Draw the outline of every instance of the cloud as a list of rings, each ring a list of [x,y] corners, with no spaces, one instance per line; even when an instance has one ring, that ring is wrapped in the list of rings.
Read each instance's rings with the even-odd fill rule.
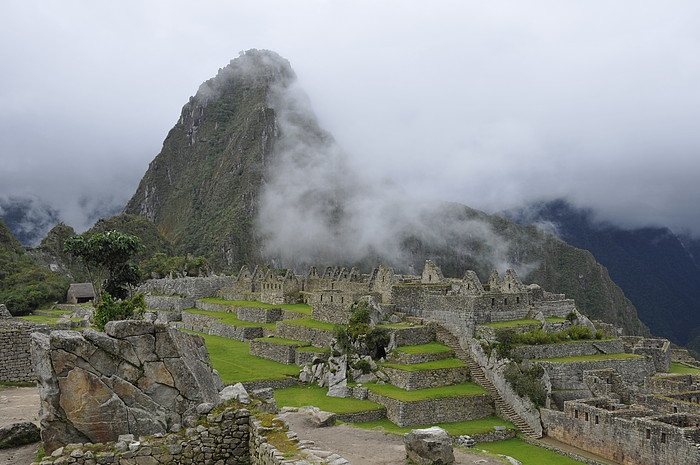
[[[535,1],[354,2],[204,1],[195,9],[182,0],[104,4],[75,0],[57,3],[29,0],[7,5],[0,21],[3,69],[0,81],[1,197],[34,195],[59,212],[62,219],[79,230],[88,227],[98,205],[124,205],[178,117],[180,108],[205,80],[243,49],[272,49],[289,59],[321,123],[349,156],[348,165],[370,185],[389,182],[413,197],[455,201],[488,211],[498,211],[535,201],[563,197],[578,206],[593,208],[602,219],[627,227],[662,224],[700,234],[700,217],[696,214],[700,185],[694,178],[700,167],[700,134],[695,126],[700,119],[700,31],[696,26],[700,5],[692,1],[676,1],[672,7],[657,2],[625,0],[611,3]]]

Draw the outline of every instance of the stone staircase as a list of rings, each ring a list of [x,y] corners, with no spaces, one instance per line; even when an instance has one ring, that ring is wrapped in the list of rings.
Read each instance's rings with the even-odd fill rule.
[[[487,390],[492,396],[496,406],[497,412],[501,412],[510,421],[518,427],[523,434],[532,439],[538,439],[541,437],[508,403],[504,401],[497,389],[485,374],[481,366],[476,363],[468,352],[464,350],[456,337],[450,332],[442,326],[436,325],[436,339],[449,347],[454,351],[456,356],[468,365],[473,381]]]

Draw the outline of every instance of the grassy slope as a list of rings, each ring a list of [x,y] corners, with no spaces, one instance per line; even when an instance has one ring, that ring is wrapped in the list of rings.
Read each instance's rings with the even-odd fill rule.
[[[360,423],[351,423],[353,426],[365,429],[378,429],[388,433],[397,434],[403,434],[409,432],[414,429],[426,428],[432,426],[439,426],[446,430],[453,436],[463,435],[480,434],[491,432],[494,426],[505,426],[509,429],[516,429],[512,423],[495,416],[491,416],[482,419],[459,422],[447,423],[439,423],[427,425],[407,427],[399,427],[387,419],[370,422]]]
[[[353,413],[382,409],[383,406],[367,400],[361,400],[353,398],[344,398],[330,397],[326,395],[327,389],[312,385],[300,385],[282,389],[275,390],[275,398],[279,407],[286,406],[299,407],[312,405],[323,410],[340,414]]]
[[[449,386],[408,391],[388,384],[365,384],[369,389],[376,394],[395,399],[405,401],[417,401],[431,399],[469,395],[487,394],[487,390],[476,384],[467,382],[461,384]]]
[[[380,366],[393,368],[405,371],[417,371],[437,369],[457,368],[466,366],[462,361],[456,358],[450,358],[441,360],[407,365],[409,364],[380,363]]]
[[[249,354],[249,344],[233,339],[199,333],[203,336],[214,368],[218,371],[224,383],[231,383],[253,381],[265,379],[282,379],[298,376],[300,368],[294,365],[286,365],[270,360],[254,356]]]
[[[579,465],[583,463],[560,455],[540,447],[529,444],[519,439],[515,438],[509,440],[492,443],[478,443],[476,447],[492,452],[510,456],[521,462],[524,465]]]
[[[408,354],[431,353],[439,353],[448,352],[452,350],[451,348],[443,344],[436,342],[431,342],[431,343],[419,345],[398,347],[396,350],[400,352]]]

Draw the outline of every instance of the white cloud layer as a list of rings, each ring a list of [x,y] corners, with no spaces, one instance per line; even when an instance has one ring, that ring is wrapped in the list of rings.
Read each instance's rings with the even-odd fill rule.
[[[569,1],[385,1],[381,2],[285,1],[132,1],[112,2],[23,0],[5,3],[0,18],[0,157],[0,196],[35,196],[57,209],[66,222],[84,230],[94,219],[95,209],[120,207],[129,198],[189,96],[241,50],[260,47],[275,50],[291,62],[324,128],[332,133],[362,175],[382,182],[389,180],[425,197],[461,202],[491,212],[538,200],[564,196],[577,205],[594,208],[602,218],[623,226],[666,225],[700,234],[700,181],[700,52],[700,3],[691,0],[666,2],[630,0],[611,2]]]

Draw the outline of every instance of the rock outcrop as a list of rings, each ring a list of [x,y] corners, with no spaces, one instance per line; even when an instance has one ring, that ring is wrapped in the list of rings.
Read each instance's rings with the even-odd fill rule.
[[[424,429],[416,429],[404,435],[404,442],[408,459],[413,463],[420,465],[431,465],[438,464],[445,465],[454,463],[455,459],[450,435],[447,431],[439,427],[432,427]]]
[[[177,431],[184,426],[193,426],[199,405],[204,403],[219,404],[219,390],[224,386],[218,374],[212,369],[207,349],[201,336],[181,332],[168,326],[145,321],[115,321],[107,324],[104,334],[93,329],[77,331],[54,331],[49,334],[32,333],[32,358],[39,385],[41,408],[42,439],[48,452],[68,443],[102,442],[115,441],[122,434],[147,435]]]

